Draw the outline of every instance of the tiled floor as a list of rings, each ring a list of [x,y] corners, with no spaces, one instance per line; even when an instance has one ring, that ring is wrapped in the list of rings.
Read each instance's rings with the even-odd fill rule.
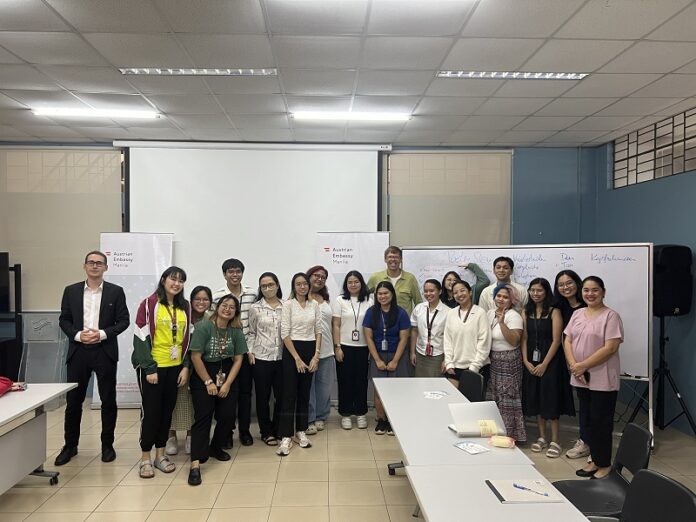
[[[46,479],[30,476],[0,497],[0,518],[3,522],[47,520],[64,522],[89,520],[138,522],[143,521],[285,521],[411,521],[415,498],[402,471],[390,478],[385,464],[401,459],[395,437],[375,436],[373,429],[343,431],[335,411],[325,430],[310,438],[314,447],[305,450],[295,446],[288,457],[281,460],[274,451],[257,440],[252,447],[241,447],[236,440],[232,460],[224,463],[212,460],[202,466],[204,485],[194,488],[187,485],[188,464],[185,454],[174,457],[178,470],[170,475],[157,472],[155,479],[143,480],[137,476],[139,414],[138,410],[120,410],[115,445],[118,455],[116,462],[105,464],[99,458],[99,411],[85,410],[79,455],[61,469],[60,484],[50,487]],[[696,439],[675,430],[657,431],[656,449],[651,459],[651,467],[676,479],[696,491]],[[582,460],[550,459],[525,449],[545,476],[553,480],[574,477],[574,470],[583,464]],[[54,470],[53,461],[62,444],[63,408],[48,414],[48,451],[46,467]],[[570,445],[571,430],[564,432],[565,444]],[[536,431],[529,425],[531,439]]]

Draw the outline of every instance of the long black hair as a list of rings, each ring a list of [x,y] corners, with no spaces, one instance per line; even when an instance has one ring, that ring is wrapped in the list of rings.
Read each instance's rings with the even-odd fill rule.
[[[185,271],[181,268],[176,266],[171,266],[165,270],[160,277],[156,292],[160,304],[168,305],[168,302],[164,285],[164,281],[171,276],[177,277],[185,282],[187,278]],[[173,303],[174,307],[183,310],[188,310],[188,303],[184,296],[184,290],[182,286],[182,290],[174,296],[174,301]]]
[[[566,298],[562,295],[560,293],[558,289],[558,284],[560,277],[565,276],[570,277],[575,282],[576,288],[576,298],[579,303],[584,303],[582,296],[582,281],[579,275],[573,270],[566,269],[559,272],[558,273],[555,278],[553,291],[554,293],[554,304],[558,307],[566,307],[571,308]]]
[[[360,283],[360,290],[357,298],[359,302],[363,302],[368,300],[369,294],[369,290],[361,273],[356,270],[352,270],[346,274],[343,283],[342,288],[343,292],[341,297],[346,300],[350,300],[351,296],[348,287],[348,277],[354,277],[358,279]]]
[[[371,327],[373,330],[378,329],[380,321],[380,317],[382,313],[380,304],[377,300],[377,292],[382,288],[386,288],[391,293],[392,297],[386,317],[385,328],[389,329],[397,323],[399,310],[396,293],[394,287],[390,281],[382,281],[375,287],[375,302],[371,309]]]
[[[308,293],[305,299],[309,300],[309,291],[312,289],[309,285],[309,279],[306,274],[302,272],[297,272],[299,273],[294,274],[291,281],[291,288],[290,299],[296,299],[295,284],[297,279],[303,278],[307,284],[308,288]]]
[[[206,286],[200,285],[195,287],[190,294],[190,303],[192,304],[195,297],[201,291],[205,293],[209,301],[209,309],[212,302],[212,292],[210,288]],[[193,321],[203,318],[205,316],[205,312],[199,316],[195,311],[191,305],[191,315]]]
[[[278,278],[275,273],[269,272],[263,272],[259,278],[259,285],[255,302],[259,301],[264,297],[260,285],[261,280],[266,277],[272,278],[275,283],[277,287],[276,296],[278,299],[282,299],[282,291],[280,283]]]
[[[443,291],[441,295],[441,300],[446,303],[450,298],[450,290],[447,289],[445,284],[446,280],[450,275],[454,275],[458,281],[462,280],[460,274],[455,271],[448,271],[443,277],[441,284],[441,288]]]
[[[533,285],[539,285],[544,289],[545,295],[542,304],[542,317],[546,317],[549,313],[553,305],[553,297],[550,284],[545,278],[536,278],[529,282],[527,292],[529,293]],[[536,304],[529,295],[525,308],[526,316],[531,317],[536,315]]]

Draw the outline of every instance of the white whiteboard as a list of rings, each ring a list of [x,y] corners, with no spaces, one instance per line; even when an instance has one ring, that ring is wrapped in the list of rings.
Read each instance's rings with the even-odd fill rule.
[[[495,278],[492,272],[493,260],[499,256],[508,256],[515,261],[513,280],[526,286],[534,277],[544,277],[553,285],[556,274],[562,269],[573,269],[583,278],[592,275],[598,276],[604,280],[607,291],[605,303],[620,314],[624,327],[624,343],[620,346],[621,369],[625,377],[647,378],[651,372],[650,358],[652,342],[652,243],[632,244],[532,245],[463,247],[441,247],[405,248],[403,252],[403,268],[416,276],[420,287],[427,278],[434,278],[441,281],[445,273],[450,270],[458,271],[465,280],[472,281],[471,273],[457,266],[469,263],[477,263],[493,282]]]

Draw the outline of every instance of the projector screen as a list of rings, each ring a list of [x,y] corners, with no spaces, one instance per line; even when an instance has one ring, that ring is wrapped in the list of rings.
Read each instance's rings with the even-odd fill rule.
[[[285,297],[290,294],[290,279],[294,273],[306,270],[315,263],[316,232],[372,232],[378,229],[378,151],[316,150],[244,150],[130,147],[129,162],[130,232],[170,232],[174,234],[174,263],[187,271],[186,293],[201,283],[214,291],[226,285],[220,268],[226,258],[238,258],[245,264],[244,285],[257,288],[259,274],[270,270],[278,275]]]

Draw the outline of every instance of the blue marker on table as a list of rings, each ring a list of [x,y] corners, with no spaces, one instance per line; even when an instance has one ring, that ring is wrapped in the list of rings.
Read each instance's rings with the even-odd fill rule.
[[[518,489],[527,491],[543,496],[548,497],[549,495],[548,493],[544,492],[537,491],[533,489],[527,487],[523,485],[517,483],[513,483],[513,487],[514,487]]]

